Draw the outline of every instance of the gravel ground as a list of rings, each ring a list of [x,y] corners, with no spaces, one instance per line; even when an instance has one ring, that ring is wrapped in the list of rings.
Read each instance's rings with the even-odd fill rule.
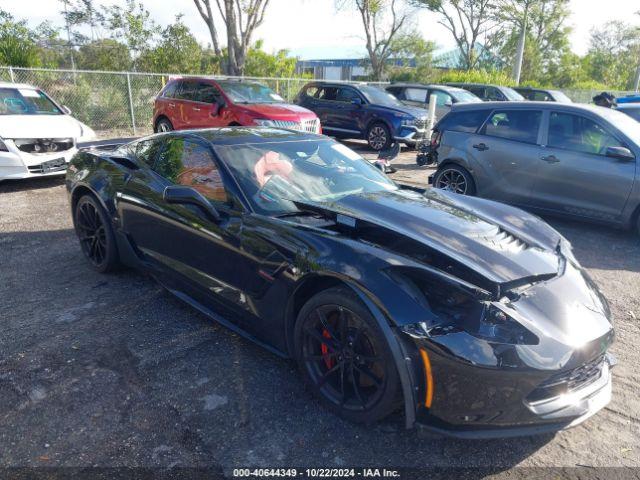
[[[93,272],[84,261],[72,229],[65,190],[61,178],[0,183],[0,444],[0,466],[52,466],[213,467],[228,472],[236,466],[362,466],[417,467],[432,466],[491,467],[505,472],[514,466],[640,466],[640,365],[637,350],[640,339],[640,240],[629,233],[549,219],[574,245],[577,258],[589,270],[611,303],[618,336],[613,351],[620,363],[614,370],[614,396],[610,406],[581,426],[559,434],[504,441],[458,441],[404,429],[400,414],[369,428],[347,423],[325,411],[304,387],[293,363],[276,357],[219,326],[164,291],[150,279],[132,270],[104,276]],[[401,155],[398,178],[424,184],[429,171],[415,166],[413,152]]]

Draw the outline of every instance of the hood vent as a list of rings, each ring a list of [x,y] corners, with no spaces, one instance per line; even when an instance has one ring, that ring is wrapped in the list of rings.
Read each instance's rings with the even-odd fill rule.
[[[481,242],[497,251],[512,252],[516,253],[521,252],[529,248],[528,244],[500,227],[496,227],[494,231],[489,233],[485,232],[478,233],[477,235],[470,235]]]

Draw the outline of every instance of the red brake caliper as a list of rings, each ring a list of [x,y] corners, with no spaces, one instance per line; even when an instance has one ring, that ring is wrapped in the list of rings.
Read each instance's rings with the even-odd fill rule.
[[[329,347],[325,343],[321,343],[321,350],[323,357],[324,362],[327,368],[327,369],[331,369],[334,365],[335,359],[329,356]],[[323,337],[330,339],[331,335],[329,334],[328,330],[324,329],[322,333]]]

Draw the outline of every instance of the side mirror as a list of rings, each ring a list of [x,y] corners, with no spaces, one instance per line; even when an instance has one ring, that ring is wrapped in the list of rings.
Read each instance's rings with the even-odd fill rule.
[[[362,101],[359,99],[353,99],[352,101],[351,99],[351,104],[359,107],[362,106]]]
[[[445,101],[444,106],[447,107],[452,107],[453,103],[454,102],[450,99],[449,99]]]
[[[64,113],[68,115],[72,114],[71,113],[71,111],[66,105],[62,105],[61,108]]]
[[[219,222],[221,219],[220,214],[202,194],[196,190],[190,187],[179,185],[172,185],[166,187],[163,193],[163,197],[164,201],[170,204],[191,204],[199,207],[215,222]]]
[[[631,161],[635,160],[635,156],[632,151],[625,147],[607,147],[606,152],[606,156],[614,158],[625,161]]]

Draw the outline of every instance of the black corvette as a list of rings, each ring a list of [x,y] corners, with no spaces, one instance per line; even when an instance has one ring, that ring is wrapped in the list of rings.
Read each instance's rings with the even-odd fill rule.
[[[236,127],[219,129],[173,132],[140,139],[112,151],[95,149],[80,151],[71,163],[66,180],[75,227],[83,251],[94,268],[105,273],[122,264],[146,270],[176,296],[225,325],[282,356],[295,358],[311,389],[329,409],[352,421],[374,422],[401,408],[409,427],[418,421],[437,431],[464,437],[511,436],[553,431],[578,424],[606,405],[611,395],[611,356],[606,352],[614,337],[607,302],[573,256],[567,240],[542,221],[517,209],[485,200],[430,189],[425,195],[398,186],[348,148],[322,136],[277,129]]]

